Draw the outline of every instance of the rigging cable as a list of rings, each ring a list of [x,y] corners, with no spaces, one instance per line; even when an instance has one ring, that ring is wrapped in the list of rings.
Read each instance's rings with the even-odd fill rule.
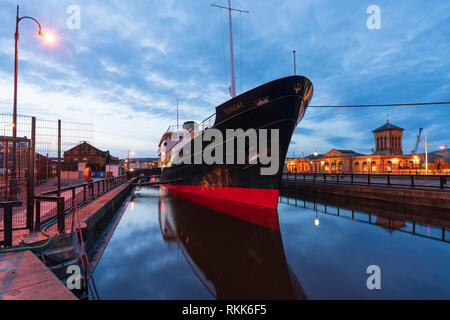
[[[340,105],[336,106],[326,105],[312,105],[308,107],[310,108],[356,108],[377,107],[393,107],[414,106],[422,106],[443,105],[450,105],[450,101],[448,102],[428,102],[406,103],[384,104],[378,104],[356,105]]]
[[[241,49],[242,47],[241,43],[242,41],[242,12],[239,12],[239,92],[242,92],[242,71],[241,73],[242,67],[242,53],[241,55],[242,49]]]

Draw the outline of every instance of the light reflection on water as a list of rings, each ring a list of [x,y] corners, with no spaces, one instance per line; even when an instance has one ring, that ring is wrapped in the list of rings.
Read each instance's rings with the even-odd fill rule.
[[[316,204],[312,202],[298,200],[297,207],[292,198],[289,205],[283,198],[278,208],[280,232],[262,227],[202,208],[177,199],[159,195],[158,189],[146,188],[136,193],[133,203],[128,206],[95,271],[95,281],[102,299],[204,299],[227,298],[345,299],[350,298],[376,299],[381,298],[450,298],[450,256],[449,243],[423,237],[427,236],[442,239],[442,229],[436,226],[444,226],[444,239],[449,240],[448,221],[433,219],[434,227],[420,220],[414,224],[403,217],[405,211],[411,216],[409,209],[402,208],[400,217],[393,208],[377,208],[373,206],[367,212],[374,211],[392,213],[393,217],[364,213],[357,203],[353,212],[348,205],[340,206],[329,200]],[[381,290],[368,290],[366,286],[366,268],[373,263],[381,268]]]

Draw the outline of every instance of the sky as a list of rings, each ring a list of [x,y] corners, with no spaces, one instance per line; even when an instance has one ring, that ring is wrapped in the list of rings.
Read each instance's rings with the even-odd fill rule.
[[[126,157],[128,149],[134,151],[136,157],[156,157],[159,139],[170,124],[176,124],[176,99],[179,98],[180,121],[195,120],[200,121],[214,112],[216,106],[229,99],[229,53],[227,12],[210,5],[214,0],[181,0],[85,1],[43,0],[39,1],[0,0],[0,113],[12,113],[13,99],[14,36],[16,5],[20,5],[21,14],[39,19],[44,31],[56,34],[55,44],[47,44],[38,36],[36,25],[30,19],[20,22],[18,113],[35,116],[40,119],[86,122],[95,124],[94,145],[117,156]],[[314,84],[314,95],[310,105],[373,104],[450,101],[450,1],[387,0],[355,1],[309,0],[269,1],[232,0],[233,7],[250,10],[249,14],[233,13],[233,26],[238,94],[270,81],[293,74],[292,49],[297,51],[297,73],[306,76]],[[443,144],[450,144],[450,106],[362,109],[329,109],[309,108],[293,136],[288,156],[308,155],[314,152],[324,153],[333,148],[348,149],[368,154],[374,146],[372,130],[388,121],[404,128],[403,151],[408,154],[413,149],[419,127],[427,128],[428,141],[433,151]],[[369,29],[366,21],[373,14],[366,11],[371,4],[380,7],[380,29]],[[73,6],[79,9],[79,29],[73,14]],[[226,0],[214,2],[226,6]]]

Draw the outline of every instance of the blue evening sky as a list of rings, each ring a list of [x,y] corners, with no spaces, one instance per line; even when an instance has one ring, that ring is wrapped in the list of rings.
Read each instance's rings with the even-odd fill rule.
[[[12,113],[15,7],[19,3],[22,15],[37,17],[45,29],[57,34],[57,45],[48,46],[38,38],[35,25],[30,21],[21,21],[19,97],[19,113],[46,119],[91,122],[95,125],[95,145],[123,158],[129,149],[136,151],[136,156],[155,156],[159,139],[168,126],[176,122],[176,96],[180,99],[180,121],[202,119],[214,112],[214,107],[228,99],[229,73],[229,57],[226,12],[210,6],[211,0],[140,0],[126,1],[0,0],[0,113]],[[311,79],[315,88],[312,105],[399,103],[423,101],[450,101],[450,2],[434,0],[425,1],[399,0],[344,1],[320,0],[259,1],[242,0],[233,2],[236,7],[250,9],[250,14],[233,14],[237,85],[237,92],[241,93],[261,84],[292,73],[292,49],[297,50],[297,72]],[[388,113],[391,122],[406,129],[404,135],[403,151],[408,154],[413,147],[419,127],[427,128],[430,149],[438,149],[441,144],[450,143],[450,107],[446,106],[363,109],[309,109],[293,137],[288,156],[312,153],[316,149],[322,154],[334,147],[368,153],[373,146],[372,130],[383,124]],[[381,8],[381,29],[369,30],[365,22],[370,15],[365,12],[370,4]],[[66,9],[71,5],[79,5],[81,24],[79,29],[68,29],[66,21],[70,16]]]

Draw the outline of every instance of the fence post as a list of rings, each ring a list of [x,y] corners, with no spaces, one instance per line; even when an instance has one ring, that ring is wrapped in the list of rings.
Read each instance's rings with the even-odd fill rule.
[[[443,189],[444,189],[444,185],[446,181],[445,182],[445,177],[441,175],[440,178],[440,188]]]
[[[73,186],[72,191],[72,210],[75,210],[76,200],[75,186],[74,188]]]
[[[6,200],[9,199],[9,183],[8,178],[9,174],[7,174],[9,170],[8,169],[8,165],[9,161],[4,161],[4,168],[5,186],[5,197],[4,197]],[[5,159],[9,159],[8,151],[9,149],[9,141],[7,140],[4,141],[5,144],[3,158]]]
[[[34,165],[35,159],[35,130],[36,118],[32,116],[31,129],[31,138],[28,143],[28,153],[27,188],[27,226],[31,233],[34,228],[33,224],[34,220],[34,199],[35,185],[34,187],[35,173]]]
[[[86,185],[83,185],[83,202],[86,202]]]
[[[38,199],[36,202],[36,208],[35,225],[35,231],[38,231],[40,228],[40,215],[41,209],[40,211],[41,206],[41,203]]]
[[[369,186],[371,182],[370,181],[370,174],[368,174],[368,184]]]
[[[13,224],[12,217],[13,209],[11,208],[21,206],[22,202],[20,201],[5,201],[0,203],[0,208],[3,208],[4,233],[4,247],[9,247],[13,245],[12,236]]]
[[[388,173],[387,178],[387,182],[389,186],[390,184],[390,176]]]
[[[351,175],[351,184],[353,184],[353,172]]]
[[[12,207],[11,205],[8,201],[3,207],[4,215],[3,220],[4,218],[4,247],[8,247],[12,246]]]
[[[57,172],[57,186],[58,184],[57,192],[57,196],[60,197],[61,195],[61,120],[58,120],[58,153]]]
[[[57,202],[57,224],[58,230],[60,234],[64,234],[65,232],[65,226],[64,207],[64,197],[59,197],[58,201]]]
[[[414,188],[414,177],[415,176],[411,175],[411,187]]]

